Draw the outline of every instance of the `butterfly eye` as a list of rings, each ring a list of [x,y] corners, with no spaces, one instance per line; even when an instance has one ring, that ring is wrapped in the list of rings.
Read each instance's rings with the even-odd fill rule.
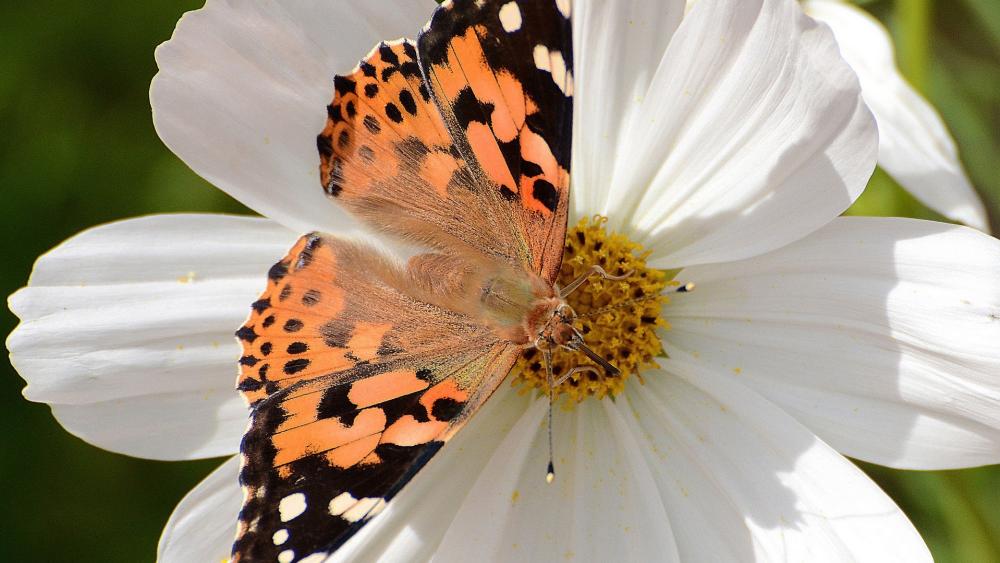
[[[567,323],[571,322],[576,318],[576,314],[574,310],[568,304],[564,303],[558,307],[554,313],[554,317],[557,316],[563,321]]]

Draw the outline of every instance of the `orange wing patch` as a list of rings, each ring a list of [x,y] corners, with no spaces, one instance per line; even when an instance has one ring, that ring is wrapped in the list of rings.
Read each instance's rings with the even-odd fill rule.
[[[483,25],[468,28],[463,35],[452,39],[443,64],[432,66],[434,90],[443,102],[450,105],[452,120],[464,131],[473,155],[490,179],[511,197],[518,196],[525,208],[547,216],[557,212],[559,195],[556,186],[568,190],[568,171],[561,168],[543,139],[525,126],[528,116],[536,117],[539,109],[532,99],[526,96],[522,83],[507,70],[494,71],[488,64],[480,38],[489,32]],[[512,145],[521,149],[509,158],[505,156],[504,149]]]
[[[364,408],[402,396],[426,390],[429,386],[429,382],[417,376],[415,371],[392,371],[372,376],[354,383],[351,387],[347,397],[349,401],[359,408]]]

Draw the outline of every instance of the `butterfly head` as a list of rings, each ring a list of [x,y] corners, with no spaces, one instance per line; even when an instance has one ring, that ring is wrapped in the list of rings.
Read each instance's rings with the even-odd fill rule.
[[[559,348],[581,352],[604,369],[608,376],[616,376],[620,374],[620,370],[587,346],[581,333],[574,325],[577,315],[573,308],[561,299],[557,299],[547,322],[541,327],[534,342],[534,347],[540,350],[549,351]]]
[[[582,336],[573,324],[576,319],[576,313],[570,306],[559,299],[548,320],[539,332],[534,345],[541,349],[560,346],[568,348],[576,342],[582,342]]]

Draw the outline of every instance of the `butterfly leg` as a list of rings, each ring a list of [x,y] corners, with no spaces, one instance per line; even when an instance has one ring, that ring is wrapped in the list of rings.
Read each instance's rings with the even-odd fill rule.
[[[567,285],[566,287],[559,290],[559,297],[565,298],[585,283],[593,275],[600,275],[602,279],[614,281],[620,281],[625,279],[632,275],[632,270],[620,276],[614,276],[607,273],[600,265],[593,265],[589,270]]]
[[[570,369],[564,374],[554,381],[554,386],[558,386],[569,379],[571,377],[579,373],[592,373],[596,375],[601,375],[601,371],[594,366],[587,365],[585,366],[577,366]]]

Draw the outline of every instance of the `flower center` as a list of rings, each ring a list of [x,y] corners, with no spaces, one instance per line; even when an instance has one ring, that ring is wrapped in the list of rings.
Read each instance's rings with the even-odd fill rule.
[[[627,379],[634,375],[641,381],[640,370],[656,366],[654,358],[663,351],[656,329],[669,327],[661,317],[662,306],[670,300],[663,292],[672,283],[666,272],[649,268],[646,263],[649,252],[620,233],[608,232],[605,227],[607,218],[597,216],[584,219],[568,230],[558,284],[563,287],[586,273],[596,264],[612,275],[619,276],[631,272],[628,278],[618,281],[604,279],[595,275],[565,299],[578,315],[574,324],[590,348],[619,369],[620,374],[610,374],[591,361],[581,352],[558,348],[554,351],[552,366],[555,382],[575,368],[592,367],[588,370],[580,370],[555,386],[555,395],[567,397],[566,405],[571,405],[592,396],[599,399],[621,393]],[[542,354],[536,349],[527,349],[518,362],[513,383],[525,392],[534,389],[549,393],[548,377]]]

